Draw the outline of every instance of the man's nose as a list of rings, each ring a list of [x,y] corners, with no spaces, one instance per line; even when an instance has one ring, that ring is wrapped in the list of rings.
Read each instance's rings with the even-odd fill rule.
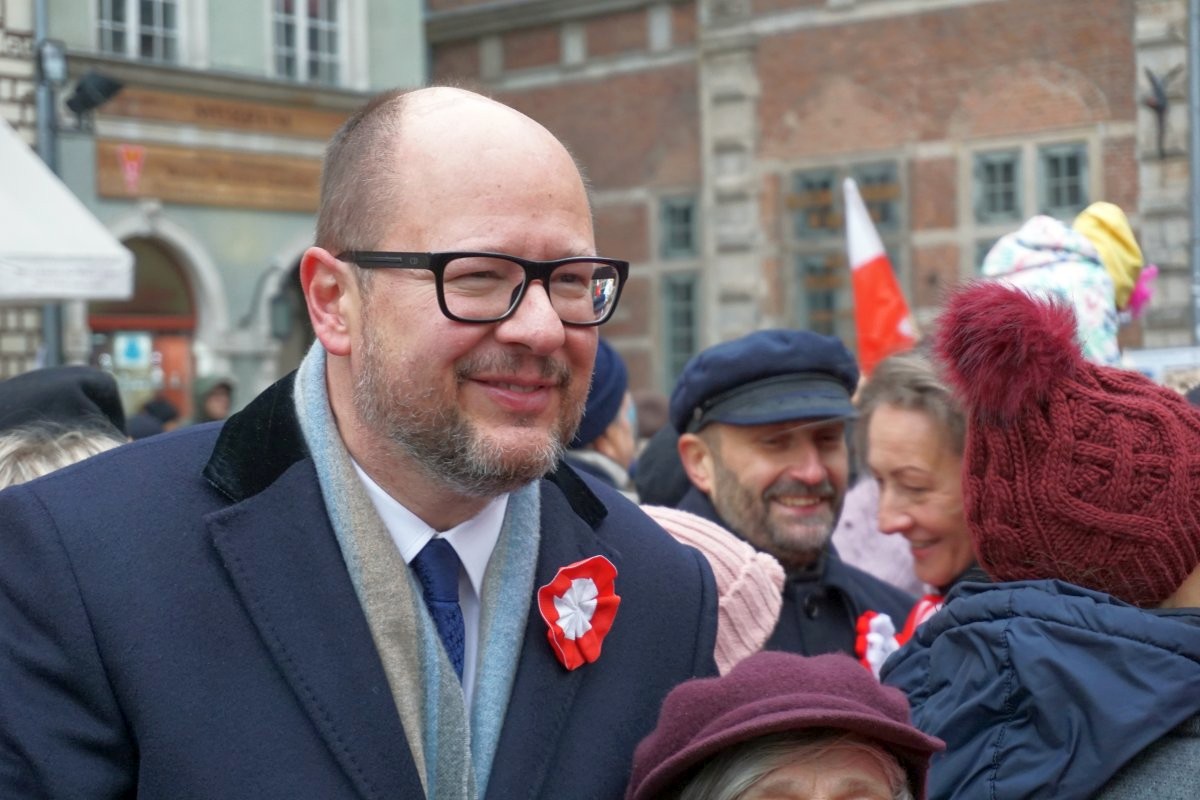
[[[814,486],[825,482],[828,477],[827,471],[814,444],[810,442],[806,442],[793,447],[789,455],[789,462],[787,472],[791,478],[804,484]]]
[[[565,327],[551,302],[547,289],[541,281],[533,281],[527,286],[524,296],[511,316],[496,325],[496,338],[502,342],[524,345],[536,354],[547,355],[559,349],[565,341]]]

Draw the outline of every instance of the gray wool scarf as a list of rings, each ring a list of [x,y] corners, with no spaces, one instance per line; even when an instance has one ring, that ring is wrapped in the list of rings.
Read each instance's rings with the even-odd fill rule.
[[[469,722],[462,689],[424,603],[420,583],[404,561],[355,472],[332,415],[325,383],[325,350],[316,341],[299,368],[295,384],[295,403],[300,426],[312,455],[327,512],[382,663],[427,798],[434,800],[476,800],[484,794],[508,704],[532,599],[539,538],[540,496],[537,482],[511,493],[501,532],[484,576],[475,690]]]

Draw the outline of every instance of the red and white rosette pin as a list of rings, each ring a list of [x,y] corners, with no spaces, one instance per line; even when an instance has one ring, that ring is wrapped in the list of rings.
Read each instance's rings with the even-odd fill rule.
[[[594,556],[561,568],[552,582],[540,588],[537,597],[539,610],[548,627],[548,639],[556,656],[566,669],[573,670],[587,663],[594,662],[600,655],[602,642],[612,625],[620,600],[613,588],[618,571],[611,562],[602,556]]]

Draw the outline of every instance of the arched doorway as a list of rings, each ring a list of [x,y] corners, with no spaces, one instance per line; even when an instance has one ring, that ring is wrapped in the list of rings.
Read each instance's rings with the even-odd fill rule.
[[[170,249],[152,238],[136,237],[123,242],[135,255],[135,284],[133,296],[128,301],[110,301],[89,303],[88,323],[92,332],[91,363],[113,373],[117,380],[127,413],[136,413],[147,400],[157,395],[165,397],[178,408],[183,419],[191,419],[194,366],[192,346],[196,328],[195,295],[184,270]]]

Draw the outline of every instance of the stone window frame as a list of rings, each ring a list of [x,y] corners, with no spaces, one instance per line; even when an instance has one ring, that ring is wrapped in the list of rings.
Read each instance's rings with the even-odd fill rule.
[[[188,0],[97,0],[94,8],[96,15],[96,47],[99,52],[135,59],[172,64],[185,64],[186,22],[188,11]],[[142,17],[142,6],[147,1],[154,12],[149,24]],[[143,45],[149,45],[149,54],[145,51]]]
[[[1022,156],[1020,148],[1004,148],[995,150],[978,151],[974,155],[974,220],[979,223],[1013,222],[1020,224],[1023,209]],[[1005,167],[1011,168],[1011,176],[1005,176],[1008,181],[998,180],[994,172]],[[1011,199],[1010,206],[996,200],[998,195]]]
[[[282,80],[336,87],[347,85],[350,66],[348,62],[349,46],[348,36],[350,7],[346,0],[272,0],[269,19],[270,30],[271,74]],[[281,33],[290,29],[295,35],[291,43],[280,43]],[[315,50],[310,47],[315,36],[324,46]],[[315,5],[318,11],[318,17],[311,17],[308,12]]]
[[[695,259],[699,256],[700,244],[700,225],[699,200],[695,194],[662,196],[659,200],[659,254],[663,260]]]
[[[1039,146],[1037,154],[1037,184],[1038,212],[1059,218],[1068,222],[1091,202],[1091,194],[1089,190],[1089,163],[1087,142],[1064,142]],[[1054,203],[1049,195],[1056,188],[1051,184],[1052,178],[1047,174],[1049,164],[1052,159],[1075,159],[1077,163],[1073,182],[1067,177],[1059,176],[1057,179],[1062,189],[1069,191],[1073,188],[1079,193],[1078,201]]]
[[[1039,134],[990,139],[964,143],[959,153],[959,205],[957,234],[961,259],[959,273],[963,279],[979,276],[983,255],[1001,236],[1015,231],[1031,217],[1049,211],[1042,203],[1041,162],[1042,152],[1055,152],[1063,148],[1070,148],[1084,153],[1088,167],[1084,172],[1083,183],[1087,200],[1103,197],[1102,171],[1090,167],[1098,163],[1104,140],[1104,132],[1101,126],[1082,126],[1075,128]],[[977,154],[1004,150],[1017,151],[1020,155],[1020,182],[1019,215],[1015,218],[983,222],[976,218],[977,177],[974,167]],[[1070,223],[1075,214],[1071,214],[1062,221]]]
[[[877,203],[868,187],[879,182],[871,178],[882,171],[890,174],[897,193],[892,202],[890,216],[875,225],[900,283],[908,295],[911,268],[909,264],[908,247],[911,236],[907,198],[910,157],[905,152],[897,150],[863,155],[854,159],[797,164],[788,167],[782,174],[783,185],[792,187],[792,197],[798,196],[806,178],[815,183],[826,182],[830,197],[829,206],[815,211],[823,217],[814,225],[803,224],[797,217],[798,209],[792,202],[785,199],[782,217],[785,230],[783,240],[789,287],[788,308],[793,326],[839,337],[853,349],[856,340],[853,299],[847,253],[842,184],[845,177],[855,177],[869,209]],[[821,289],[813,294],[806,290],[815,285]]]
[[[661,339],[663,360],[662,378],[664,387],[673,387],[688,360],[700,350],[702,327],[702,279],[699,270],[682,270],[660,274],[660,299],[662,315]]]

